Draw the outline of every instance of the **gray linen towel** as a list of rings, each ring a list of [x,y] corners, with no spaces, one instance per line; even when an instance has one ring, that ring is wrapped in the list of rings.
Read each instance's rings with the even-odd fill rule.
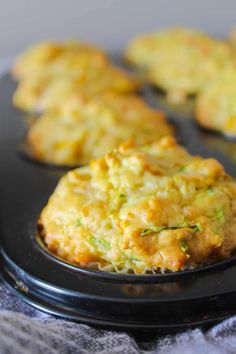
[[[22,353],[27,354],[81,354],[136,354],[140,353],[151,354],[155,353],[160,354],[236,354],[236,316],[228,319],[204,333],[200,329],[190,330],[184,333],[170,336],[158,337],[151,342],[138,344],[133,337],[125,333],[91,328],[89,326],[58,319],[49,316],[29,306],[20,300],[0,282],[0,354]]]

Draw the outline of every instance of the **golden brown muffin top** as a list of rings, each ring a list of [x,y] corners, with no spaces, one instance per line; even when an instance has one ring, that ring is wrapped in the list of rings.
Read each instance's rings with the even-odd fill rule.
[[[195,111],[197,120],[203,127],[221,132],[228,135],[236,136],[236,68],[229,68],[221,72],[220,72],[216,78],[208,83],[202,90],[199,94],[197,98]]]
[[[89,44],[83,43],[79,41],[66,41],[61,43],[53,42],[44,42],[34,45],[18,56],[12,68],[12,74],[14,78],[21,79],[30,75],[34,75],[42,71],[49,71],[59,75],[71,73],[72,68],[74,71],[86,63],[88,63],[95,66],[101,62],[108,62],[107,56],[103,50]]]
[[[115,66],[110,63],[102,64],[95,66],[91,66],[86,62],[78,71],[76,75],[69,75],[55,75],[50,72],[42,72],[32,76],[27,77],[20,82],[13,97],[13,104],[17,107],[23,110],[33,112],[41,112],[53,106],[60,104],[70,98],[78,96],[79,98],[83,94],[92,96],[101,93],[107,92],[126,93],[130,93],[138,91],[142,85],[141,81],[134,76]]]
[[[62,178],[41,215],[40,222],[44,230],[44,240],[50,250],[69,262],[86,267],[98,266],[102,270],[111,270],[125,273],[132,272],[139,274],[149,271],[162,270],[178,271],[189,267],[195,267],[210,261],[224,258],[230,255],[236,244],[235,230],[236,226],[236,184],[226,173],[222,165],[215,160],[192,156],[171,137],[165,137],[159,142],[143,147],[138,147],[133,143],[126,143],[102,157],[91,162],[89,166],[71,171]]]
[[[29,131],[28,138],[34,156],[39,159],[50,163],[66,165],[80,165],[86,164],[92,159],[103,155],[108,151],[116,147],[125,140],[135,138],[139,144],[147,144],[152,141],[173,133],[172,127],[166,122],[164,114],[151,108],[139,97],[132,95],[119,95],[112,93],[107,93],[93,97],[81,96],[67,101],[47,112],[37,119]]]
[[[232,64],[233,60],[230,46],[225,42],[213,38],[203,33],[185,28],[172,28],[138,37],[130,43],[125,54],[128,61],[135,66],[146,68],[148,79],[155,85],[167,92],[167,96],[170,101],[177,102],[184,101],[187,95],[196,93],[226,66]]]

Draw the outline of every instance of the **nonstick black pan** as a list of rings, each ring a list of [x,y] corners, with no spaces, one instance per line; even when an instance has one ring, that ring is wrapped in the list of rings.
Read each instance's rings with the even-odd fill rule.
[[[61,168],[54,169],[50,166],[39,164],[22,156],[22,139],[24,132],[23,113],[13,108],[10,100],[16,85],[7,73],[0,80],[0,189],[1,207],[0,214],[1,274],[6,284],[26,302],[45,312],[92,325],[130,331],[150,331],[171,332],[198,325],[209,325],[236,313],[236,257],[232,257],[226,261],[194,270],[187,270],[181,272],[140,276],[132,275],[122,275],[84,269],[70,265],[49,253],[37,237],[36,224],[38,216],[65,170]],[[162,94],[155,91],[150,87],[146,87],[142,93],[151,105],[164,109],[176,127],[177,136],[180,142],[188,148],[191,153],[217,158],[231,175],[236,176],[236,143],[228,141],[217,135],[200,130],[192,118],[191,105],[174,107],[168,106]]]

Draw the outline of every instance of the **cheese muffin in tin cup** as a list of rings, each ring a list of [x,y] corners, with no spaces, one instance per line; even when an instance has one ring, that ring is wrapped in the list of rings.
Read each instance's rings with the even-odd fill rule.
[[[39,116],[29,129],[26,140],[31,156],[37,160],[56,165],[70,166],[87,164],[92,159],[102,156],[108,151],[116,147],[124,141],[128,139],[136,139],[140,145],[147,144],[154,140],[158,140],[164,136],[174,133],[174,129],[167,122],[163,113],[149,107],[142,99],[137,96],[131,95],[119,95],[112,92],[92,97],[84,96],[78,96],[59,105]]]
[[[202,127],[221,133],[227,137],[230,138],[236,139],[236,68],[232,67],[219,73],[217,77],[206,85],[204,89],[200,92],[197,98],[195,110],[195,113],[197,121]]]
[[[93,160],[88,167],[79,168],[69,172],[62,178],[41,214],[39,220],[39,227],[41,236],[50,251],[68,262],[79,266],[98,269],[102,271],[114,271],[124,273],[144,274],[150,272],[178,271],[197,267],[230,257],[236,245],[236,184],[224,170],[223,166],[214,159],[205,159],[196,156],[192,156],[171,137],[166,137],[158,142],[154,142],[147,146],[141,147],[132,142],[125,143],[118,148],[109,152],[103,157]]]
[[[188,95],[194,95],[200,91],[214,76],[226,66],[232,64],[232,54],[230,46],[225,42],[210,37],[204,33],[184,28],[172,28],[154,33],[140,36],[130,42],[125,53],[125,58],[131,65],[145,70],[147,79],[153,84],[166,92],[168,100],[175,103],[182,102],[186,99]]]
[[[92,45],[77,41],[53,42],[48,41],[40,43],[34,45],[18,56],[10,71],[14,79],[20,80],[28,76],[31,76],[43,71],[51,71],[55,74],[64,75],[73,73],[86,63],[88,63],[95,66],[108,61],[108,57],[104,51]]]
[[[113,92],[125,94],[135,92],[140,90],[142,86],[142,82],[134,76],[115,66],[110,63],[92,66],[86,61],[82,67],[81,65],[75,76],[73,73],[65,75],[55,75],[50,71],[45,71],[32,76],[27,77],[20,82],[13,96],[13,104],[19,109],[33,113],[42,112],[52,107],[61,103],[74,96],[82,94],[92,96],[100,93],[109,92]]]

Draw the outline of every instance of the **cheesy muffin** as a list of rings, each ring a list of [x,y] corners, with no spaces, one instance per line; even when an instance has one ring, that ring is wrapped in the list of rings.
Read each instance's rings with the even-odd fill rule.
[[[195,94],[224,67],[232,64],[232,56],[231,50],[228,44],[210,37],[203,33],[184,28],[172,28],[144,36],[137,37],[129,45],[125,54],[127,61],[137,67],[145,68],[148,73],[148,79],[155,85],[166,91],[168,99],[173,102],[181,102],[185,100],[187,95]]]
[[[91,98],[83,97],[79,99],[69,101],[65,104],[48,111],[36,120],[29,130],[27,140],[32,156],[39,160],[50,163],[62,165],[83,165],[88,163],[92,159],[101,156],[110,150],[116,147],[125,140],[132,138],[136,138],[139,144],[148,144],[150,141],[157,140],[164,136],[172,133],[172,129],[166,121],[163,113],[152,109],[141,99],[135,96],[118,95],[113,93],[110,93]]]
[[[95,66],[84,65],[77,74],[76,76],[70,75],[55,75],[50,72],[39,73],[39,74],[27,77],[20,82],[13,97],[13,103],[16,107],[29,112],[41,112],[72,97],[80,96],[82,94],[93,95],[105,92],[128,93],[138,91],[141,87],[141,81],[119,68],[109,63],[103,65]]]
[[[97,66],[101,62],[107,61],[107,57],[104,51],[94,46],[77,41],[65,41],[64,43],[48,42],[42,42],[31,47],[18,57],[11,70],[12,76],[16,79],[21,79],[27,76],[36,74],[41,71],[45,70],[55,72],[53,73],[63,75],[71,74],[73,70],[75,75],[77,70],[86,63]]]
[[[203,127],[217,131],[225,134],[230,136],[236,136],[236,68],[231,68],[233,69],[226,70],[219,74],[215,79],[208,83],[205,87],[199,94],[196,103],[196,107],[195,111],[197,120]]]
[[[192,156],[171,137],[166,137],[145,147],[138,147],[131,143],[126,143],[102,157],[91,162],[89,166],[70,171],[62,178],[41,214],[39,222],[42,236],[49,250],[71,263],[85,267],[97,267],[102,270],[141,274],[151,271],[165,270],[178,271],[228,257],[236,247],[236,183],[226,173],[222,165],[214,159],[205,159],[196,156]]]

